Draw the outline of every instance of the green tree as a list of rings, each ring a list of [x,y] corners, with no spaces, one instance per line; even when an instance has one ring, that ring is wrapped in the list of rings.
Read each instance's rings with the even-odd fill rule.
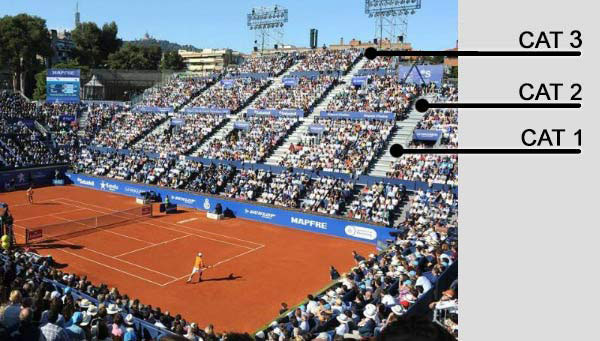
[[[100,48],[102,53],[101,57],[104,62],[107,60],[109,55],[119,50],[123,44],[123,41],[117,37],[118,35],[118,26],[114,21],[109,24],[107,22],[103,25],[101,34],[100,43]]]
[[[42,71],[38,72],[35,76],[36,85],[33,94],[33,100],[46,100],[46,86],[47,70]],[[59,63],[53,66],[54,69],[80,69],[80,79],[90,79],[90,68],[86,66],[80,65],[75,61],[69,61],[64,63]]]
[[[163,58],[160,64],[160,70],[175,70],[177,71],[182,70],[187,66],[184,62],[183,57],[176,51],[167,51],[163,56]]]
[[[118,33],[118,28],[115,22],[103,25],[101,30],[96,23],[90,22],[85,22],[80,25],[71,33],[76,46],[73,53],[80,65],[85,65],[93,68],[104,67],[110,54],[118,51],[122,44],[122,40],[117,37]]]
[[[45,100],[46,98],[46,86],[47,70],[42,70],[44,71],[38,72],[35,76],[36,84],[35,89],[33,95],[33,99],[36,100]]]
[[[118,51],[110,55],[108,59],[108,65],[110,69],[135,70],[158,70],[162,55],[162,51],[159,45],[145,46],[136,46],[132,44],[126,44]]]
[[[35,72],[35,68],[39,65],[38,57],[43,58],[47,58],[51,56],[52,52],[50,45],[51,41],[49,33],[47,29],[45,20],[41,18],[24,14],[20,14],[15,16],[5,16],[0,19],[0,64],[6,65],[13,74],[13,90],[25,93],[25,81],[28,77],[28,72]]]

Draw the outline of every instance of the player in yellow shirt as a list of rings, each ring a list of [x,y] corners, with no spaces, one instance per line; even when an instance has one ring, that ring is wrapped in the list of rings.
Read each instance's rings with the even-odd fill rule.
[[[194,266],[192,272],[189,277],[187,283],[190,283],[194,274],[197,273],[199,274],[199,279],[198,283],[202,282],[202,274],[205,269],[211,267],[206,265],[205,264],[203,260],[203,256],[201,252],[199,252],[196,257],[195,259]]]

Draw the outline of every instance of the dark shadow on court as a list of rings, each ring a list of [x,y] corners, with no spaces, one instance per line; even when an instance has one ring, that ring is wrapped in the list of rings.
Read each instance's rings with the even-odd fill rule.
[[[34,201],[33,205],[54,205],[52,206],[56,205],[60,205],[62,204],[54,202],[50,202],[36,203]]]
[[[70,244],[52,243],[52,241],[47,241],[47,242],[39,244],[32,244],[28,246],[32,249],[35,249],[36,251],[56,249],[68,249],[77,250],[82,249],[85,247],[81,245]]]
[[[216,278],[202,279],[202,282],[219,281],[229,281],[236,280],[242,278],[242,276],[236,276],[232,273],[228,275],[230,276],[220,278]]]

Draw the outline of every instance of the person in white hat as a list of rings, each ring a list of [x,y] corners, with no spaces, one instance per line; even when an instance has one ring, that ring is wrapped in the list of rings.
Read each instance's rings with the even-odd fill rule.
[[[187,283],[191,283],[193,275],[197,272],[199,274],[199,278],[198,283],[202,282],[202,274],[204,270],[210,267],[211,266],[205,265],[205,264],[203,260],[203,255],[200,251],[196,256],[193,269],[187,281]]]
[[[372,304],[366,304],[363,314],[366,317],[358,324],[359,330],[359,334],[363,337],[373,337],[375,328],[377,325],[377,307]]]
[[[349,333],[349,328],[348,323],[351,321],[349,317],[342,313],[336,317],[336,320],[340,323],[338,327],[336,327],[335,331],[336,335],[344,336],[344,334]]]
[[[121,310],[116,304],[112,303],[111,302],[108,306],[107,310],[107,314],[110,315],[114,315],[120,312]]]

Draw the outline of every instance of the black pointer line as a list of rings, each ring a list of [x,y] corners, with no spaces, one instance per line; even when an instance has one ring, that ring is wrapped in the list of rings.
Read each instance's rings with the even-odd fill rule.
[[[431,103],[423,98],[415,101],[415,109],[420,112],[425,112],[431,108],[507,108],[581,108],[581,103],[458,103],[454,102],[440,103],[439,102]]]
[[[390,150],[391,155],[394,157],[399,157],[404,154],[472,154],[506,155],[516,154],[514,155],[535,154],[581,154],[581,149],[498,149],[476,148],[443,149],[424,149],[398,148],[395,144]]]
[[[582,149],[488,149],[478,148],[476,149],[428,149],[425,154],[580,154]],[[404,149],[403,154],[423,154],[424,149]]]
[[[382,50],[380,51],[373,48],[368,48],[365,52],[365,56],[369,59],[373,59],[378,56],[445,56],[449,57],[470,56],[480,56],[484,57],[488,56],[503,57],[542,57],[549,56],[547,57],[556,56],[581,56],[581,51],[413,51],[391,50]]]
[[[581,103],[441,103],[427,103],[427,108],[581,108]]]

